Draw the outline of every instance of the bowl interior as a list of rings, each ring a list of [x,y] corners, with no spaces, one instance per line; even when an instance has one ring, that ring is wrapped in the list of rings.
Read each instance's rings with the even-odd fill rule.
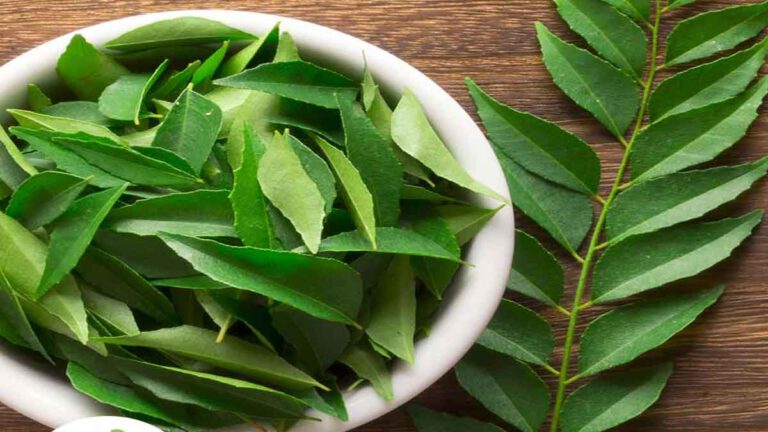
[[[508,191],[502,171],[490,146],[481,131],[462,107],[435,83],[417,70],[394,56],[359,39],[325,27],[293,19],[250,12],[218,10],[192,10],[141,15],[103,23],[76,31],[94,44],[100,45],[126,31],[154,21],[181,16],[197,16],[217,20],[256,34],[264,34],[279,20],[283,31],[290,32],[300,48],[303,57],[357,78],[361,77],[364,65],[363,52],[372,73],[386,94],[399,95],[408,86],[421,101],[434,127],[463,166],[478,180],[508,197]],[[393,401],[383,401],[367,385],[344,395],[350,416],[349,422],[341,422],[320,413],[312,413],[323,422],[303,422],[291,430],[297,432],[343,432],[373,420],[410,400],[446,373],[469,349],[492,316],[504,292],[513,250],[514,222],[512,209],[507,207],[498,212],[467,248],[465,259],[472,264],[461,269],[449,290],[429,337],[417,342],[414,366],[399,362],[394,365],[392,378],[394,393]],[[72,389],[61,374],[32,356],[22,354],[0,343],[0,402],[45,425],[55,427],[82,417],[109,414],[109,410]],[[0,68],[0,106],[3,110],[1,119],[7,120],[6,108],[25,106],[26,84],[33,81],[44,87],[56,83],[55,62],[73,34],[68,34],[44,44],[18,57]],[[475,204],[490,208],[498,206],[497,202],[479,196]],[[231,428],[232,432],[252,428]]]

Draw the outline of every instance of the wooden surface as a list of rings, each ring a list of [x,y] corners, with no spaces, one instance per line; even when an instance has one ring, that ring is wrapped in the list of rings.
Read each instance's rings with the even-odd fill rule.
[[[429,75],[471,111],[470,102],[461,80],[470,75],[496,98],[557,122],[585,137],[599,152],[604,161],[604,185],[608,183],[620,156],[620,149],[598,123],[576,107],[555,88],[541,64],[532,24],[539,19],[572,41],[577,39],[560,23],[549,0],[496,0],[346,1],[236,0],[184,1],[118,0],[5,0],[0,18],[0,59],[1,63],[55,36],[105,20],[145,12],[190,8],[226,8],[275,13],[319,23],[355,35],[389,50]],[[726,263],[681,285],[708,286],[722,282],[729,286],[724,298],[695,324],[645,362],[659,357],[674,359],[677,368],[659,404],[641,418],[623,427],[621,431],[768,431],[768,280],[768,230],[764,226]],[[452,376],[447,376],[416,400],[434,409],[490,420],[494,419],[462,392]],[[743,142],[725,154],[723,160],[731,164],[751,160],[768,153],[768,115],[763,115]],[[361,432],[398,432],[415,431],[402,409],[357,430]],[[754,207],[768,208],[768,186],[763,182],[726,209],[730,214],[740,214]],[[34,432],[48,430],[0,405],[0,432]],[[667,15],[668,22],[700,10],[742,2],[738,0],[699,0],[697,5]],[[555,328],[562,334],[564,322],[558,321]],[[520,217],[521,226],[531,225]],[[568,269],[573,277],[574,265]]]

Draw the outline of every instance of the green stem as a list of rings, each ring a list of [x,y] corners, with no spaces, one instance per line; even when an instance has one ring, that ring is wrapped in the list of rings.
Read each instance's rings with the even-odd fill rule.
[[[614,181],[613,185],[599,216],[590,240],[587,252],[583,262],[578,283],[575,292],[564,347],[550,432],[557,432],[559,424],[567,386],[580,378],[578,374],[572,377],[568,376],[579,313],[583,309],[582,300],[585,293],[595,255],[598,251],[608,209],[613,201],[620,191],[628,164],[632,148],[643,123],[648,105],[650,94],[657,71],[658,44],[660,21],[662,13],[661,0],[656,0],[656,12],[655,21],[651,29],[652,33],[652,49],[648,77],[643,88],[643,94],[636,122],[629,141],[625,144],[625,150]]]

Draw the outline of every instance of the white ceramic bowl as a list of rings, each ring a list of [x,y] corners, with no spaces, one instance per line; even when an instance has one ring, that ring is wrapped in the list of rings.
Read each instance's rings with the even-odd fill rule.
[[[183,16],[198,16],[220,21],[255,34],[264,34],[279,20],[282,30],[291,33],[305,58],[359,78],[362,73],[364,51],[370,69],[386,94],[399,95],[405,86],[411,88],[422,103],[433,125],[462,165],[478,180],[506,196],[508,191],[500,165],[482,132],[460,105],[428,77],[395,56],[361,40],[329,28],[294,19],[250,12],[218,10],[190,10],[133,16],[88,27],[77,31],[97,46],[131,29],[159,20]],[[466,259],[473,267],[464,266],[456,277],[429,337],[417,342],[415,365],[395,364],[393,374],[394,400],[387,402],[379,398],[370,387],[363,387],[344,395],[351,419],[345,423],[318,413],[311,414],[324,421],[300,423],[292,432],[344,432],[369,422],[407,402],[431,385],[454,366],[472,345],[492,316],[504,292],[513,252],[514,222],[512,209],[507,207],[500,211],[475,238],[468,249]],[[47,426],[56,427],[83,417],[111,414],[111,410],[96,403],[72,389],[64,377],[33,357],[21,354],[0,344],[0,402]],[[55,63],[73,34],[66,34],[29,51],[0,67],[0,109],[24,106],[27,83],[50,84],[55,82]],[[477,204],[495,208],[499,203],[480,197]],[[243,427],[231,430],[251,430]]]

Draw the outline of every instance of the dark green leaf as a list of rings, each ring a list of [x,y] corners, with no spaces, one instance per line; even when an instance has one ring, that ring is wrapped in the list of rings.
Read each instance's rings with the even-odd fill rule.
[[[233,28],[216,21],[198,17],[182,17],[158,21],[132,30],[106,43],[106,48],[122,51],[134,51],[160,47],[171,47],[187,45],[200,45],[226,41],[249,40],[256,39],[256,36]]]
[[[95,244],[102,249],[126,264],[137,272],[149,278],[171,278],[188,276],[196,273],[188,263],[179,257],[163,242],[157,237],[143,237],[131,234],[123,234],[108,230],[100,230],[95,237]]]
[[[48,224],[52,222],[62,214],[87,186],[89,179],[85,179],[64,173],[53,171],[46,171],[31,177],[21,184],[10,201],[6,210],[6,214],[16,219],[29,229],[33,230]]]
[[[414,363],[414,342],[416,311],[416,301],[414,275],[407,256],[397,256],[392,259],[388,268],[374,289],[369,322],[366,328],[366,332],[373,341],[398,357],[410,363]]]
[[[337,418],[345,422],[349,420],[349,417],[342,394],[336,382],[332,383],[331,391],[323,392],[318,392],[315,388],[296,395],[298,397],[312,408],[319,411]]]
[[[390,373],[383,359],[373,351],[361,344],[357,344],[349,348],[339,360],[342,363],[348,366],[359,377],[369,382],[380,397],[388,402],[394,398]]]
[[[156,102],[159,100],[164,101],[171,100],[175,100],[190,83],[194,74],[201,65],[201,60],[195,60],[187,65],[185,68],[179,71],[175,72],[164,81],[159,84],[157,89],[153,91],[150,95]]]
[[[734,47],[740,43],[754,37],[768,25],[768,2],[753,4],[745,4],[703,13],[682,21],[672,30],[667,39],[666,65],[674,65],[706,57]]]
[[[606,233],[611,242],[615,243],[630,235],[655,231],[678,223],[697,218],[733,199],[750,188],[753,183],[765,175],[768,168],[768,159],[764,158],[756,162],[730,167],[719,167],[696,171],[690,171],[671,174],[644,182],[634,186],[619,195],[608,211],[606,225]]]
[[[134,335],[140,333],[140,331],[133,314],[127,304],[120,301],[83,287],[81,290],[86,308],[111,328],[124,335]]]
[[[650,0],[603,0],[607,3],[613,6],[622,12],[638,21],[646,23],[649,21],[650,9]]]
[[[693,3],[697,0],[670,0],[670,1],[667,7],[670,9],[673,9],[689,4]]]
[[[323,239],[318,252],[370,252],[409,255],[436,258],[456,262],[461,262],[460,257],[447,250],[427,237],[409,230],[389,227],[382,227],[376,229],[377,248],[373,249],[369,241],[356,231],[343,233]]]
[[[497,150],[532,172],[571,189],[593,195],[597,193],[600,179],[600,161],[594,151],[584,141],[554,124],[529,114],[517,111],[493,99],[468,78],[466,82],[491,140]],[[583,0],[563,0],[571,2]],[[600,0],[588,0],[596,2]]]
[[[488,209],[464,205],[443,205],[436,207],[436,209],[441,218],[447,223],[451,231],[455,236],[457,241],[460,246],[469,242],[502,207],[494,209]]]
[[[203,92],[207,91],[211,81],[215,75],[223,61],[227,53],[230,41],[225,41],[219,49],[218,49],[207,58],[203,62],[195,71],[190,82],[196,87],[202,87]]]
[[[579,376],[588,376],[631,361],[642,354],[662,344],[693,322],[699,315],[719,298],[725,287],[719,286],[717,288],[681,294],[673,294],[621,307],[599,317],[590,324],[581,336],[579,362]]]
[[[616,136],[622,136],[634,119],[640,103],[640,96],[637,87],[631,78],[605,61],[584,50],[563,41],[552,33],[542,23],[537,23],[536,27],[544,58],[544,63],[558,86],[579,105],[589,111]]]
[[[0,327],[8,328],[17,339],[19,343],[38,352],[50,362],[52,361],[45,348],[39,339],[35,331],[32,327],[27,317],[17,296],[3,272],[0,272]]]
[[[668,117],[650,126],[638,136],[631,154],[631,164],[633,183],[678,171],[710,160],[740,140],[757,117],[757,111],[768,91],[768,78],[764,78],[744,93],[731,99],[691,111]]]
[[[70,42],[65,51],[59,58],[56,66],[56,70],[59,76],[69,89],[73,91],[80,99],[96,101],[104,89],[122,76],[130,73],[127,69],[110,57],[102,53],[80,35],[75,35]]]
[[[456,366],[456,375],[462,387],[489,410],[509,423],[522,431],[529,432],[538,431],[546,419],[550,398],[549,389],[530,367],[504,355],[476,346]]]
[[[152,74],[128,74],[120,76],[117,80],[105,88],[98,100],[99,106],[99,110],[105,115],[110,118],[123,121],[131,121],[138,126],[140,122],[140,114],[144,104],[144,100],[152,87],[164,72],[168,65],[167,60],[158,66]]]
[[[441,217],[437,211],[432,207],[421,205],[409,205],[407,219],[414,231],[432,240],[446,250],[457,256],[461,256],[461,250],[455,235],[447,221]],[[459,268],[459,264],[445,260],[422,257],[411,257],[411,263],[416,276],[423,281],[436,298],[441,298]]]
[[[288,134],[283,134],[293,149],[293,151],[298,157],[303,167],[307,174],[316,185],[325,203],[325,213],[329,215],[333,208],[333,204],[337,196],[336,183],[334,175],[326,162],[316,153],[298,139]]]
[[[512,290],[523,294],[552,306],[558,305],[564,288],[564,270],[556,258],[533,237],[520,230],[516,230],[515,241],[515,251],[507,287]]]
[[[278,22],[265,36],[260,38],[248,45],[237,53],[233,55],[222,65],[218,75],[224,77],[240,73],[252,65],[269,61],[274,58],[280,39],[280,25]]]
[[[418,432],[505,432],[501,428],[490,423],[484,423],[470,418],[454,416],[429,410],[415,405],[411,405],[409,411]]]
[[[522,361],[539,365],[546,365],[554,347],[555,339],[551,326],[540,316],[531,310],[510,300],[503,300],[490,323],[478,339],[477,343],[485,347],[510,356]]]
[[[582,386],[576,390],[567,398],[562,410],[562,428],[564,432],[600,432],[608,430],[638,416],[657,401],[673,370],[671,363],[664,363],[652,369],[626,372],[595,380]]]
[[[414,185],[402,184],[400,200],[419,201],[425,201],[453,203],[461,203],[461,200],[441,194],[430,189]]]
[[[30,164],[22,153],[8,135],[2,126],[0,126],[0,142],[2,145],[0,148],[0,183],[4,183],[9,189],[14,190],[20,186],[29,176],[37,174],[38,170]]]

